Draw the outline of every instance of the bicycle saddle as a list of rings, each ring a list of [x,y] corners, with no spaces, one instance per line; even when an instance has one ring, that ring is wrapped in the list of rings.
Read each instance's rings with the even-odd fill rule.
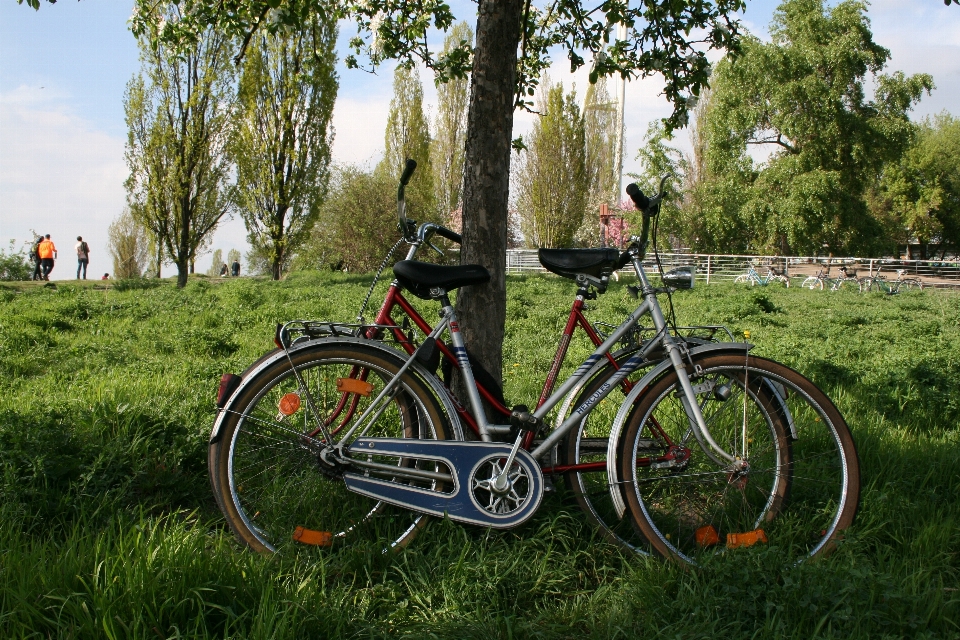
[[[583,274],[599,278],[610,275],[614,270],[624,266],[629,259],[629,254],[625,253],[621,257],[621,252],[614,248],[591,248],[589,249],[539,249],[538,256],[540,263],[548,270],[563,277],[575,279],[578,274]]]
[[[450,291],[463,286],[487,283],[490,279],[490,275],[486,268],[480,265],[464,265],[450,266],[438,265],[410,260],[403,260],[394,264],[393,269],[396,278],[403,287],[418,297],[424,299],[432,299],[431,289],[442,289],[446,291]]]

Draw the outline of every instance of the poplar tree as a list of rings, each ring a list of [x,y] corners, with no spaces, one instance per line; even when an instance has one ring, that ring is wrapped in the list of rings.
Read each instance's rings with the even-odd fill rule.
[[[147,271],[151,255],[151,240],[148,233],[134,218],[129,208],[125,208],[121,214],[108,226],[108,250],[111,256],[113,265],[113,278],[120,279],[141,278]]]
[[[128,138],[125,154],[130,174],[125,184],[131,211],[158,241],[160,252],[158,263],[167,258],[177,266],[179,287],[183,287],[198,254],[205,248],[220,220],[228,211],[227,183],[230,176],[230,164],[225,151],[229,137],[234,75],[229,55],[233,42],[211,28],[200,32],[198,39],[186,47],[174,47],[148,32],[139,37],[142,71],[128,84],[124,101]],[[165,23],[182,18],[180,5],[172,3],[157,7],[149,24],[154,31],[162,29]]]
[[[385,134],[385,154],[377,170],[387,179],[392,178],[398,179],[408,158],[415,160],[418,166],[407,192],[427,209],[415,212],[419,219],[433,216],[433,172],[430,152],[431,144],[428,122],[423,110],[423,89],[416,67],[399,65],[394,72],[393,91]]]
[[[572,245],[575,234],[582,222],[591,185],[587,167],[584,120],[576,99],[575,90],[564,96],[562,83],[553,85],[547,81],[543,85],[538,106],[541,113],[530,135],[519,167],[517,181],[517,200],[523,234],[529,246],[548,248],[567,247]]]
[[[469,82],[467,77],[452,79],[437,86],[438,96],[438,110],[435,122],[435,133],[431,147],[431,160],[434,172],[435,194],[438,210],[442,220],[449,225],[452,221],[451,213],[460,208],[463,184],[464,148],[466,133]],[[461,22],[453,27],[445,39],[443,55],[465,44],[472,45],[473,32],[467,23]]]
[[[239,120],[230,150],[237,167],[237,183],[233,198],[246,227],[254,261],[264,263],[273,279],[278,280],[289,265],[291,258],[308,237],[326,192],[333,139],[331,123],[338,85],[335,69],[337,28],[334,22],[317,18],[301,29],[258,33],[248,49],[239,86]]]

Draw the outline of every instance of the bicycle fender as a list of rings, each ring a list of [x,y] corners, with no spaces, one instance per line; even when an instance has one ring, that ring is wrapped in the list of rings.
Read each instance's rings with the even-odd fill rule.
[[[673,365],[669,359],[665,359],[657,365],[636,383],[621,405],[612,425],[608,443],[607,462],[608,483],[610,488],[610,496],[619,517],[622,518],[626,510],[626,506],[622,498],[617,466],[617,447],[622,429],[634,404],[650,385],[664,373],[672,369]],[[749,343],[729,342],[707,344],[695,347],[689,350],[690,357],[706,354],[733,353],[747,354],[754,345]]]
[[[260,373],[280,360],[287,360],[287,353],[279,349],[255,363],[243,374],[243,380],[220,410],[214,424],[209,441],[210,445],[217,443],[221,436],[223,423],[228,415],[236,412],[234,405],[249,383],[253,379]],[[348,343],[376,350],[387,358],[392,358],[398,366],[402,366],[409,356],[396,350],[377,340],[345,336],[321,338],[302,342],[290,347],[289,351],[291,355],[314,347],[332,343],[340,344]],[[449,421],[454,440],[463,440],[462,426],[457,413],[449,397],[448,392],[439,380],[415,360],[409,370],[416,374],[431,390],[439,401]]]

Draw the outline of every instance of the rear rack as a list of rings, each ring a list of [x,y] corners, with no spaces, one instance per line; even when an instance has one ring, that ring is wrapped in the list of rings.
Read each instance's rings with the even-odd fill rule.
[[[317,320],[292,320],[277,326],[277,340],[281,346],[288,347],[301,342],[326,337],[368,337],[370,330],[374,331],[378,340],[398,342],[392,331],[397,328],[404,329],[395,325],[389,325],[369,323],[352,323]]]
[[[732,332],[725,325],[696,325],[675,327],[675,336],[682,339],[703,342],[715,342],[720,341],[717,337],[718,333],[725,334],[731,343],[736,340]],[[626,346],[637,346],[657,336],[655,327],[636,326],[620,340]],[[602,322],[597,322],[592,325],[595,331],[604,339],[609,335],[610,331],[617,328],[617,326]]]

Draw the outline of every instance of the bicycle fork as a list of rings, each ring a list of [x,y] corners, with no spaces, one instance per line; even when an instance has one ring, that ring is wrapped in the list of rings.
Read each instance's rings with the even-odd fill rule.
[[[662,337],[662,342],[678,379],[682,392],[680,398],[692,430],[700,447],[709,458],[719,465],[724,465],[738,462],[739,456],[729,454],[714,440],[707,426],[684,362],[680,347],[667,330],[666,321],[656,297],[656,289],[652,287],[639,260],[635,258],[634,263],[635,270],[641,282],[641,292],[649,307],[649,312],[655,328]]]

